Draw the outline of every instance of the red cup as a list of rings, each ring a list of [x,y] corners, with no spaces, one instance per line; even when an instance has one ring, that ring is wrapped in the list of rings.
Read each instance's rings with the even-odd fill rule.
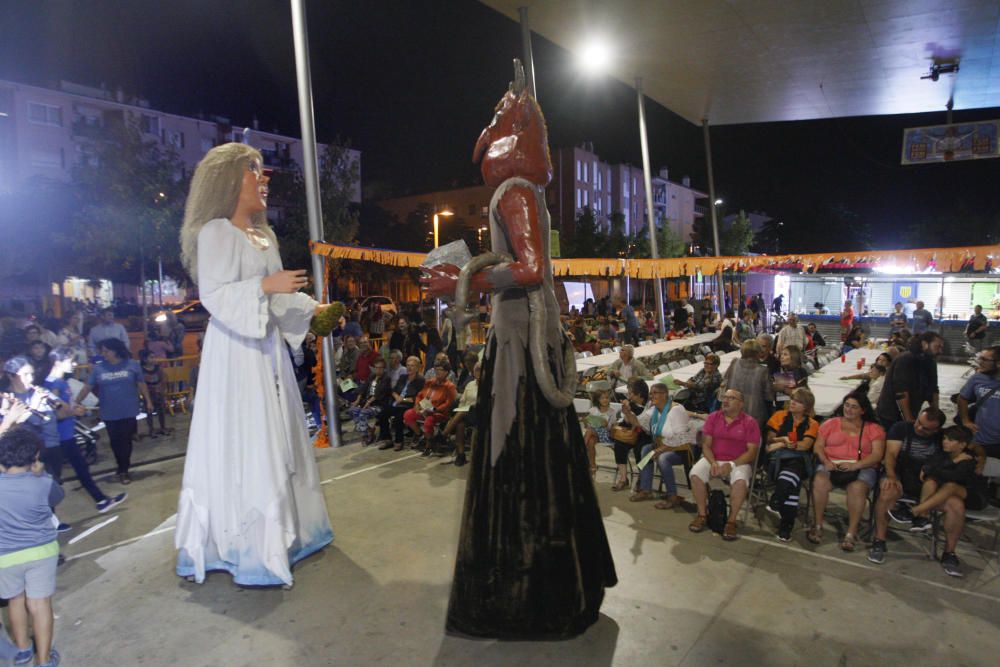
[[[863,359],[859,359],[857,362],[856,366],[857,370],[861,370],[864,361]]]
[[[841,363],[846,363],[846,354],[843,354],[842,352],[841,359]]]

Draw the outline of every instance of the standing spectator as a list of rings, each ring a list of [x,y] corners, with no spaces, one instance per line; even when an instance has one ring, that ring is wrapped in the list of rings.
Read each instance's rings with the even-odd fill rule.
[[[997,359],[1000,354],[1000,346],[992,346],[981,351],[978,356],[978,372],[967,381],[959,393],[958,410],[962,424],[974,434],[973,443],[981,446],[988,457],[1000,459],[1000,366]],[[975,405],[974,418],[970,409],[971,404]]]
[[[730,495],[731,506],[722,537],[730,541],[738,538],[736,520],[746,496],[761,439],[760,428],[757,419],[743,411],[744,402],[742,393],[738,389],[727,388],[722,397],[722,408],[708,416],[703,428],[702,457],[690,471],[691,486],[697,507],[697,516],[689,525],[690,530],[697,533],[703,531],[707,523],[707,511],[708,483],[713,477],[729,480],[731,488]]]
[[[759,424],[763,424],[768,417],[769,405],[772,401],[770,375],[767,368],[759,363],[761,348],[757,340],[744,342],[741,348],[741,358],[731,363],[723,378],[722,390],[734,389],[740,393],[740,409],[753,417]]]
[[[88,345],[91,358],[98,355],[99,344],[106,339],[114,338],[122,342],[126,350],[130,350],[130,344],[127,332],[123,326],[115,321],[115,316],[113,308],[106,308],[100,311],[100,322],[92,327],[89,333],[88,340]]]
[[[799,325],[796,313],[789,313],[786,324],[778,333],[775,348],[776,354],[780,355],[785,346],[790,345],[794,345],[803,351],[807,345],[807,336],[805,328]]]
[[[434,366],[435,378],[425,382],[420,392],[416,397],[414,406],[404,413],[403,422],[418,436],[422,432],[423,451],[421,456],[429,456],[432,451],[434,429],[437,424],[448,421],[448,413],[457,396],[455,385],[448,378],[451,370],[447,360],[436,361]]]
[[[628,500],[635,502],[651,499],[655,466],[660,469],[662,481],[666,489],[666,498],[655,505],[656,509],[669,509],[683,504],[683,499],[678,495],[673,466],[684,464],[687,459],[684,451],[693,446],[697,435],[697,425],[692,424],[684,407],[670,402],[667,385],[655,382],[650,388],[650,406],[637,418],[643,431],[652,440],[641,449],[643,459],[653,451],[653,457],[640,472],[639,488]]]
[[[49,354],[52,348],[41,339],[36,339],[28,345],[26,352],[28,358],[35,370],[36,379],[40,381],[47,376],[51,366],[49,358]]]
[[[382,412],[379,416],[379,424],[381,437],[385,439],[391,424],[394,437],[378,448],[387,449],[392,448],[396,451],[401,451],[403,447],[404,424],[403,417],[408,410],[414,407],[416,396],[423,389],[424,379],[421,373],[421,363],[419,357],[413,356],[407,358],[405,366],[406,374],[401,376],[394,387],[392,396],[393,400],[389,409]]]
[[[373,301],[370,306],[370,310],[368,328],[369,337],[374,341],[384,342],[382,339],[385,328],[385,314],[382,309],[380,304]]]
[[[846,342],[848,335],[853,327],[855,316],[851,300],[846,300],[840,316],[840,337],[841,341]]]
[[[988,325],[988,321],[985,315],[982,314],[982,305],[974,305],[974,312],[969,321],[965,330],[965,334],[972,348],[978,352],[982,350],[984,345]]]
[[[858,528],[870,491],[875,485],[885,449],[885,430],[878,424],[866,394],[855,391],[847,395],[832,417],[821,425],[814,449],[818,463],[813,480],[814,524],[806,536],[814,544],[821,544],[823,532],[823,519],[831,490],[835,487],[847,489],[848,527],[839,547],[845,551],[853,551],[856,547]]]
[[[0,551],[0,598],[8,601],[11,634],[18,651],[13,660],[16,665],[28,664],[34,657],[40,667],[54,667],[60,663],[59,653],[52,647],[54,620],[51,599],[55,591],[59,547],[53,522],[52,508],[64,498],[64,490],[44,470],[39,458],[39,451],[43,445],[38,435],[28,428],[14,426],[0,435]],[[29,634],[29,617],[34,631],[34,643]]]
[[[911,338],[909,350],[901,354],[893,361],[888,370],[877,406],[878,419],[885,429],[899,421],[914,422],[924,402],[934,407],[938,408],[938,382],[936,358],[943,350],[943,339],[938,333],[926,332]]]
[[[615,307],[618,311],[618,316],[624,323],[624,341],[638,346],[639,340],[639,323],[634,310],[622,297],[616,297],[615,302]]]
[[[709,342],[709,346],[714,350],[718,352],[729,352],[736,349],[735,340],[736,329],[735,316],[732,310],[728,310],[725,317],[717,327],[719,331],[718,337]]]
[[[901,302],[896,302],[894,305],[894,311],[889,318],[889,335],[898,333],[907,328],[907,318]]]
[[[97,351],[104,359],[95,365],[87,383],[77,396],[76,402],[80,403],[92,390],[100,398],[100,415],[106,426],[111,447],[116,459],[118,481],[124,485],[131,484],[130,469],[133,443],[137,428],[137,418],[142,395],[148,418],[152,413],[152,407],[148,399],[149,391],[143,380],[143,372],[139,364],[131,359],[128,348],[116,337],[98,342]]]
[[[799,507],[800,488],[803,480],[809,479],[812,471],[812,450],[819,431],[819,423],[813,418],[814,396],[808,389],[801,388],[794,391],[788,404],[788,409],[775,412],[767,422],[766,449],[769,456],[769,470],[776,487],[768,501],[767,508],[780,517],[778,537],[781,541],[789,542]]]
[[[916,309],[912,315],[912,332],[915,336],[925,333],[934,322],[933,315],[925,309],[925,305],[923,301],[916,301]]]
[[[385,372],[386,368],[385,360],[377,356],[371,365],[371,374],[363,383],[356,399],[348,410],[348,414],[355,424],[356,431],[362,434],[362,442],[365,447],[376,440],[376,430],[369,425],[369,419],[378,417],[388,406],[392,398],[392,387],[388,376]],[[386,437],[389,433],[382,433],[382,439]]]
[[[50,473],[55,481],[61,484],[62,461],[68,461],[76,474],[77,479],[96,503],[96,508],[99,513],[104,513],[127,499],[127,493],[122,493],[110,498],[104,494],[92,478],[88,465],[78,447],[75,435],[75,419],[85,413],[81,405],[73,404],[70,387],[64,378],[73,372],[76,362],[75,352],[70,347],[59,347],[51,353],[52,369],[44,382],[43,386],[57,396],[61,404],[56,407],[57,428],[62,456],[58,466],[52,465]]]

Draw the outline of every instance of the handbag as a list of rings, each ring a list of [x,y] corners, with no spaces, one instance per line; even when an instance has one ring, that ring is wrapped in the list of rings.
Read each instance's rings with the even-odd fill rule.
[[[612,440],[630,445],[635,445],[638,439],[638,433],[635,428],[616,423],[611,430],[611,434]]]
[[[829,471],[830,483],[837,487],[843,487],[858,479],[861,470],[846,471],[833,470]],[[862,421],[861,429],[859,434],[859,438],[857,456],[857,461],[862,460],[862,444],[863,438],[864,422]]]

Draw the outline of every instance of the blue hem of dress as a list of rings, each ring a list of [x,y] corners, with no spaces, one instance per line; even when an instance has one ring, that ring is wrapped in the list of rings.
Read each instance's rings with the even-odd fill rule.
[[[205,562],[205,572],[216,571],[226,571],[231,575],[236,584],[247,586],[277,586],[287,584],[284,580],[274,576],[270,571],[263,568],[253,572],[241,571],[239,564],[220,560]],[[297,562],[315,553],[331,543],[334,537],[331,529],[323,533],[309,544],[302,547],[289,557],[289,567],[293,567]],[[190,558],[183,554],[179,554],[176,569],[176,575],[183,577],[190,577],[195,576],[195,569],[194,565],[181,564],[181,559],[191,562]]]

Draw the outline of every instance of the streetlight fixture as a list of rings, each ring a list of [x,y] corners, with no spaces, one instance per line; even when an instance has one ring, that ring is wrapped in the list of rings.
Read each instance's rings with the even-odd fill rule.
[[[433,233],[434,247],[436,250],[439,246],[439,217],[450,217],[454,215],[454,212],[446,208],[440,211],[436,211],[433,216]],[[441,302],[440,298],[435,298],[436,327],[440,332],[441,320]]]
[[[654,260],[659,258],[652,187],[652,177],[649,155],[643,92],[641,78],[637,76],[635,80],[638,107],[640,140],[643,162],[644,187],[646,200],[651,256]],[[609,70],[613,56],[613,50],[608,39],[594,35],[587,39],[578,51],[577,59],[578,67],[587,74],[594,76]],[[653,280],[655,301],[660,335],[666,337],[666,324],[661,281],[657,276]]]
[[[714,205],[717,206],[721,206],[724,202],[725,201],[721,198],[719,198],[714,201]]]

